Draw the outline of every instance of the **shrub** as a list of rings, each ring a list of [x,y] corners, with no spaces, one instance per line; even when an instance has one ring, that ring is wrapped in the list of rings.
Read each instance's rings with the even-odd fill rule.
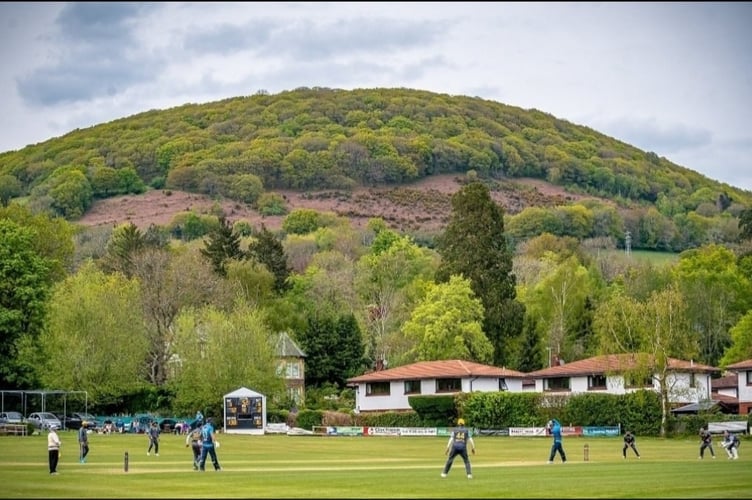
[[[319,410],[301,410],[297,415],[296,419],[298,427],[308,430],[313,430],[313,426],[321,426],[323,418],[323,412]]]
[[[421,427],[425,425],[418,414],[413,411],[406,411],[402,412],[390,412],[368,413],[355,415],[354,420],[354,425],[358,426],[381,427]]]

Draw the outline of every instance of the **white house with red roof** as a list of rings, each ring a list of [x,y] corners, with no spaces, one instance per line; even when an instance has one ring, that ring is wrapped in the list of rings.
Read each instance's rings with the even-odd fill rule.
[[[726,366],[727,370],[735,373],[737,378],[737,386],[738,414],[745,415],[752,413],[752,359],[742,361]]]
[[[347,380],[347,385],[356,388],[356,410],[363,412],[412,410],[408,398],[415,395],[442,395],[476,391],[487,392],[507,391],[522,392],[522,380],[527,377],[524,372],[461,360],[443,360],[439,361],[425,361],[383,370],[374,371]]]
[[[655,374],[636,381],[633,374],[638,372],[637,368],[651,363],[652,357],[648,355],[626,354],[598,355],[597,356],[568,363],[558,363],[551,367],[528,373],[527,376],[535,381],[535,391],[551,393],[576,393],[599,392],[611,394],[622,394],[648,388],[658,391],[661,387]],[[690,361],[668,358],[668,372],[669,402],[679,404],[695,403],[711,399],[711,374],[721,372],[719,368]]]

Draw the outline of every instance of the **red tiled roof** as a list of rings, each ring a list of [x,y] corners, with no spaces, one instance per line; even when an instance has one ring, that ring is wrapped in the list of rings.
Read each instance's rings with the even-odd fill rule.
[[[736,371],[739,370],[752,369],[752,359],[748,359],[748,360],[741,361],[727,366],[727,369]]]
[[[739,403],[738,398],[732,396],[716,393],[712,393],[711,398],[712,401],[717,401],[722,402],[727,404],[731,404],[738,405]]]
[[[405,380],[444,378],[482,377],[491,378],[520,378],[527,377],[524,373],[514,370],[492,366],[461,360],[443,360],[439,361],[424,361],[389,369],[371,372],[347,380],[348,384]]]
[[[711,390],[714,390],[728,388],[737,388],[738,384],[738,375],[734,374],[714,379],[711,379]]]
[[[627,370],[635,368],[642,362],[648,361],[653,357],[646,354],[614,354],[597,356],[543,369],[528,373],[527,377],[538,378],[548,378],[568,376],[576,376],[602,374]],[[718,368],[690,361],[669,358],[669,369],[673,371],[681,371],[707,373],[721,371]]]

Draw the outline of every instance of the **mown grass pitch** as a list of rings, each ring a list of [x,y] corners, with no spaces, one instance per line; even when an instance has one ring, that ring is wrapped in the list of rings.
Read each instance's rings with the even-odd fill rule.
[[[79,464],[76,433],[62,431],[63,449],[58,477],[48,475],[46,436],[0,437],[0,498],[10,498],[380,498],[749,498],[752,493],[752,446],[743,440],[738,461],[728,460],[719,440],[714,444],[717,458],[699,461],[699,439],[637,438],[642,458],[637,460],[630,449],[627,460],[623,460],[621,438],[564,437],[564,446],[569,461],[547,464],[551,442],[549,438],[476,437],[477,455],[471,455],[474,479],[466,479],[461,458],[457,458],[447,478],[441,479],[446,439],[435,437],[369,437],[268,435],[264,436],[221,435],[218,457],[224,470],[215,473],[207,462],[207,472],[193,472],[191,450],[185,447],[184,436],[162,435],[159,457],[146,455],[148,440],[142,435],[90,435],[90,452],[87,464]],[[129,452],[129,472],[124,472],[124,452]],[[589,446],[589,461],[584,461],[584,444]]]

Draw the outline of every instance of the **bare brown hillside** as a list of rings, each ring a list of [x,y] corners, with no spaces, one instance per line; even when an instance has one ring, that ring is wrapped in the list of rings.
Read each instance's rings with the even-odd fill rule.
[[[434,232],[444,227],[451,211],[451,195],[461,188],[458,175],[435,175],[412,184],[385,188],[361,188],[351,191],[328,191],[312,192],[278,191],[287,200],[289,210],[308,208],[323,212],[332,212],[350,219],[354,226],[363,227],[371,217],[382,217],[392,228],[402,231]],[[245,220],[258,228],[262,223],[271,230],[280,229],[284,217],[264,217],[248,206],[229,200],[218,201],[204,195],[165,190],[153,190],[141,195],[129,195],[96,201],[92,207],[78,222],[85,226],[116,225],[131,221],[143,231],[151,225],[168,225],[176,214],[190,210],[200,214],[216,213],[215,206],[220,205],[230,221]],[[516,213],[528,206],[553,206],[580,198],[546,182],[534,179],[516,179],[499,183],[499,189],[491,191],[493,199],[503,207],[507,213]]]

